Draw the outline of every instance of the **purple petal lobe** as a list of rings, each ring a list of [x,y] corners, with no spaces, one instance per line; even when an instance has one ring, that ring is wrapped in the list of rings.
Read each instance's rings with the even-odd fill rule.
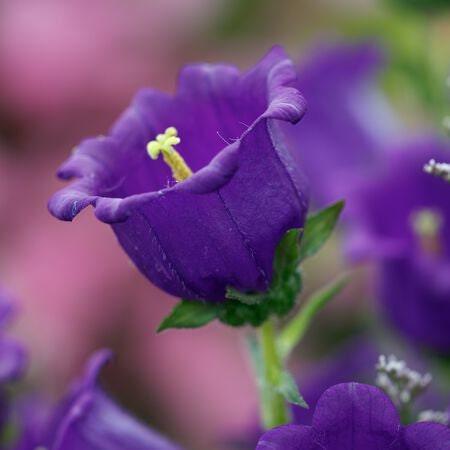
[[[256,450],[313,450],[312,431],[311,427],[298,425],[287,425],[278,427],[268,431],[261,437],[257,445]]]
[[[133,418],[123,411],[98,390],[86,392],[77,398],[63,421],[52,450],[177,450],[181,448],[174,445],[164,438]]]
[[[45,435],[42,446],[51,450],[180,450],[180,449],[118,407],[98,386],[98,377],[102,368],[111,358],[111,352],[107,350],[100,350],[92,356],[88,362],[84,375],[73,387],[69,394],[54,411],[52,420],[45,426],[44,433],[37,433]]]
[[[423,422],[410,425],[405,428],[403,432],[403,438],[406,450],[450,450],[450,427],[440,424]]]
[[[346,383],[334,386],[326,391],[318,402],[313,419],[313,427],[316,434],[315,438],[317,442],[325,448],[340,450],[357,450],[361,449],[370,450],[384,450],[392,447],[397,439],[400,425],[398,414],[390,399],[376,387],[357,383]]]
[[[27,356],[24,348],[20,344],[13,340],[4,337],[0,337],[0,384],[19,379],[24,374],[27,364]]]

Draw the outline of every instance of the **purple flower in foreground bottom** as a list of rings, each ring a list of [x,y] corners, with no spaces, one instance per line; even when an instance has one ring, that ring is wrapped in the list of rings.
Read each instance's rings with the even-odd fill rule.
[[[242,74],[233,66],[200,64],[186,67],[181,73],[176,95],[172,96],[148,89],[141,91],[107,136],[84,141],[57,174],[63,179],[79,178],[71,185],[55,194],[49,203],[50,213],[63,220],[72,220],[85,206],[94,205],[97,218],[111,225],[120,243],[137,266],[152,282],[173,295],[191,299],[224,300],[227,285],[242,291],[266,291],[271,281],[275,248],[286,231],[303,225],[307,209],[307,194],[303,176],[283,140],[278,126],[282,122],[297,123],[305,112],[305,102],[299,91],[289,86],[296,77],[293,65],[281,48],[275,47],[250,71]],[[162,160],[152,161],[147,152],[147,144],[167,129],[176,130],[181,140],[180,151],[194,173],[187,180],[172,184],[170,171]]]
[[[450,189],[448,183],[423,172],[423,165],[431,158],[446,160],[450,156],[449,146],[437,139],[425,139],[402,146],[390,153],[384,172],[361,183],[352,200],[352,209],[348,211],[350,217],[349,254],[356,259],[367,258],[379,262],[378,291],[383,310],[394,326],[417,345],[423,345],[444,353],[450,353]]]
[[[257,450],[350,450],[450,450],[450,429],[442,424],[423,422],[401,427],[398,413],[391,401],[382,391],[373,386],[355,383],[347,383],[334,386],[325,391],[319,400],[315,409],[312,426],[292,425],[287,425],[276,428],[265,433],[260,440],[257,446]]]
[[[41,429],[36,430],[28,429],[33,426],[42,427],[42,423],[31,418],[32,423],[25,423],[25,436],[14,450],[34,450],[38,448],[45,448],[51,450],[182,450],[177,446],[171,443],[119,408],[97,385],[97,379],[102,366],[111,358],[111,352],[104,350],[96,353],[90,360],[87,366],[85,375],[73,388],[69,394],[54,411],[49,422]]]

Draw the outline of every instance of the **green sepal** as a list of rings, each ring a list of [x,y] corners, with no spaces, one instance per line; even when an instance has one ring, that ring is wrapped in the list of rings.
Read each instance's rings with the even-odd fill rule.
[[[253,305],[261,303],[265,297],[265,293],[250,294],[246,294],[239,291],[231,287],[227,287],[226,294],[226,298],[230,300],[236,300],[247,305]]]
[[[301,242],[300,251],[298,262],[300,262],[316,254],[329,238],[333,231],[337,223],[344,206],[344,201],[339,201],[309,216],[308,216]]]
[[[294,379],[291,374],[287,371],[283,371],[280,378],[279,383],[276,389],[285,399],[289,403],[300,406],[305,409],[309,409],[308,405],[300,393],[297,385]]]
[[[192,300],[181,300],[173,309],[171,313],[162,321],[157,330],[159,332],[172,328],[197,328],[205,325],[217,318],[220,307],[220,304],[208,303]]]

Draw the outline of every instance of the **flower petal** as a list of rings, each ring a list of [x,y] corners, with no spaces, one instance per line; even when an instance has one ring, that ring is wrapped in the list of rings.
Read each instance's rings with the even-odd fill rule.
[[[313,426],[315,433],[315,439],[323,448],[338,449],[351,449],[378,450],[391,448],[399,438],[400,423],[398,414],[390,399],[380,390],[373,386],[356,383],[345,383],[331,387],[322,395],[317,404],[313,419]]]
[[[62,422],[54,444],[50,449],[54,450],[182,450],[123,411],[102,393],[97,389],[86,392],[79,396],[73,404]]]
[[[424,136],[419,138],[393,147],[385,159],[386,166],[382,172],[376,173],[359,183],[358,187],[351,196],[350,207],[347,212],[351,232],[348,233],[349,247],[358,258],[374,258],[379,259],[409,255],[417,251],[416,239],[411,224],[411,215],[421,209],[427,208],[438,209],[444,220],[443,241],[445,253],[450,253],[450,209],[446,200],[447,185],[440,180],[423,172],[422,167],[431,158],[446,161],[450,156],[450,147],[440,139],[434,136]],[[357,236],[357,242],[353,242],[353,236]]]
[[[285,426],[278,427],[268,431],[261,437],[257,445],[256,450],[313,450],[312,430],[310,426],[294,425],[283,425]]]
[[[314,49],[298,67],[298,81],[295,85],[307,99],[309,107],[301,126],[287,130],[287,134],[301,150],[296,155],[311,184],[313,200],[322,205],[344,198],[353,178],[363,176],[380,162],[383,147],[392,137],[395,128],[392,124],[396,122],[388,105],[382,102],[382,95],[377,88],[375,77],[383,65],[383,55],[381,49],[373,43],[355,44],[321,44]]]
[[[76,382],[69,394],[54,411],[53,418],[47,426],[47,431],[43,446],[52,450],[180,450],[180,448],[174,445],[119,408],[98,386],[98,377],[101,369],[111,358],[111,352],[107,350],[100,350],[93,355],[88,362],[84,376]]]
[[[169,126],[176,126],[182,139],[181,150],[190,166],[196,172],[206,169],[214,156],[238,139],[257,121],[270,118],[298,122],[305,112],[305,100],[297,90],[288,86],[296,77],[294,67],[280,47],[275,47],[251,70],[242,75],[234,66],[202,64],[188,66],[181,72],[178,90],[173,97],[149,89],[139,92],[132,105],[121,117],[112,129],[109,137],[101,137],[84,141],[57,173],[61,179],[80,178],[69,186],[55,194],[49,202],[49,211],[61,220],[71,220],[87,205],[96,205],[99,198],[103,209],[110,214],[100,214],[99,218],[108,222],[119,222],[126,219],[127,214],[119,199],[135,196],[128,204],[132,208],[136,202],[146,203],[149,194],[165,190],[171,173],[162,160],[151,161],[146,152],[146,143]],[[225,174],[218,174],[218,165],[216,160],[216,166],[202,173],[203,180],[199,184],[205,185],[205,175],[212,176],[215,181],[206,183],[211,191],[211,182],[217,188],[228,181],[232,173],[232,164],[221,164],[220,169],[225,169]],[[104,204],[111,201],[111,206]]]
[[[450,450],[450,427],[441,424],[421,422],[407,426],[403,432],[403,438],[405,446],[408,450]]]
[[[0,335],[0,383],[5,383],[19,379],[24,374],[27,364],[27,355],[24,348],[20,344],[13,340]]]
[[[399,258],[392,258],[383,262],[380,267],[378,281],[378,296],[383,310],[391,324],[418,346],[425,346],[446,354],[450,349],[450,261],[445,262],[431,258],[416,258],[403,257]]]

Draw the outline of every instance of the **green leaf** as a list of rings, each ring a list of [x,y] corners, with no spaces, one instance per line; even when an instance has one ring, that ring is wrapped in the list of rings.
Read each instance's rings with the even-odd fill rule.
[[[296,270],[299,263],[300,253],[300,239],[303,229],[292,229],[285,233],[285,234],[277,247],[274,260],[275,284],[283,280],[287,275],[289,276],[292,272]]]
[[[169,315],[162,321],[157,330],[159,332],[172,328],[198,328],[210,322],[218,316],[220,305],[212,303],[203,303],[199,301],[191,300],[182,300],[177,304]]]
[[[298,405],[306,409],[310,409],[308,405],[300,393],[297,385],[295,381],[289,372],[283,371],[277,388],[277,392],[279,392],[284,397],[286,401],[292,404]]]
[[[345,286],[348,282],[348,276],[342,276],[332,282],[320,290],[310,296],[304,305],[293,319],[288,323],[280,334],[278,341],[279,350],[283,358],[287,357],[304,336],[312,320],[320,310],[324,308],[330,300],[336,296]]]
[[[444,11],[450,9],[450,4],[448,0],[391,0],[388,2],[397,7],[402,7],[408,10],[414,11],[420,13],[437,13],[440,11]]]
[[[300,247],[299,262],[317,253],[319,249],[323,246],[330,236],[334,229],[344,206],[344,201],[340,201],[320,211],[309,216],[306,223]]]

